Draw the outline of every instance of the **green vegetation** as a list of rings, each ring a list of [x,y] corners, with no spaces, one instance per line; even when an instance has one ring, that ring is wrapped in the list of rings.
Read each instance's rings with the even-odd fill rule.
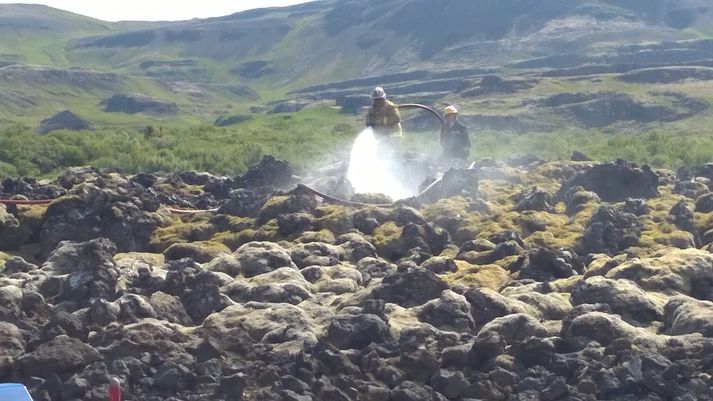
[[[313,109],[290,115],[280,114],[258,116],[251,120],[231,127],[196,126],[181,128],[147,127],[141,130],[104,130],[76,132],[58,131],[42,136],[25,127],[13,126],[0,131],[0,176],[50,176],[69,166],[82,165],[92,165],[102,168],[117,168],[126,173],[196,169],[222,174],[235,174],[243,172],[248,166],[259,161],[263,154],[270,154],[289,160],[298,170],[343,157],[357,130],[332,109]]]
[[[351,144],[359,129],[360,120],[340,114],[332,108],[306,110],[290,114],[260,115],[236,125],[221,128],[204,125],[177,127],[150,126],[140,129],[105,129],[78,132],[58,131],[42,136],[27,127],[15,125],[0,130],[0,176],[51,176],[69,166],[92,165],[101,168],[116,168],[126,173],[196,169],[221,174],[239,174],[267,153],[289,161],[300,171],[348,157]],[[472,159],[491,158],[502,160],[529,154],[546,159],[568,159],[575,149],[597,160],[609,160],[620,158],[657,167],[673,168],[697,166],[713,161],[713,136],[707,132],[679,134],[655,130],[636,134],[572,129],[560,132],[518,134],[488,131],[473,134]],[[405,137],[405,148],[436,156],[440,148],[435,133],[407,133]]]
[[[541,133],[536,132],[528,133],[497,132],[491,131],[477,133],[472,135],[472,150],[471,155],[472,159],[492,158],[498,160],[504,160],[525,155],[534,155],[547,160],[568,159],[575,150],[579,151],[596,160],[613,160],[619,158],[641,164],[645,163],[656,167],[667,168],[689,167],[698,166],[713,161],[713,136],[708,132],[697,132],[675,133],[658,130],[636,133],[613,133],[596,130],[571,129],[565,131]],[[428,152],[438,148],[437,135],[433,134],[420,133],[407,136],[407,147],[414,150]]]

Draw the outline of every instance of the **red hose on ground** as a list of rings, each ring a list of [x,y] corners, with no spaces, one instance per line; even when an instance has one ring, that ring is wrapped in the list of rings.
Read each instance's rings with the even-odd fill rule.
[[[111,379],[109,387],[109,401],[121,401],[121,391],[120,384],[119,380],[115,377]]]
[[[0,199],[0,204],[11,205],[45,205],[49,204],[56,199],[31,200],[21,199]],[[218,212],[218,208],[203,210],[177,209],[178,208],[167,208],[171,213],[178,214],[187,214],[210,213]]]

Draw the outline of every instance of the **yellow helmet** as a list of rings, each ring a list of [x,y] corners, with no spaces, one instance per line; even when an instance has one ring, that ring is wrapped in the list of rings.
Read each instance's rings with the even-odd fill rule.
[[[458,114],[458,110],[453,106],[449,106],[445,108],[444,112],[444,116],[447,116],[453,114]]]

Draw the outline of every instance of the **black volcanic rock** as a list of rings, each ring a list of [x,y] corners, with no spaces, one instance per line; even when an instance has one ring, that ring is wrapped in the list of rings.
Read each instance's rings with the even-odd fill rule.
[[[40,234],[43,252],[47,254],[62,240],[84,241],[99,237],[105,237],[114,242],[120,251],[140,251],[148,248],[149,237],[158,224],[156,216],[150,214],[153,210],[144,210],[145,206],[158,207],[152,202],[145,204],[139,197],[133,197],[125,191],[114,188],[101,188],[91,183],[72,190],[69,195],[54,202],[48,207]]]
[[[366,314],[354,316],[348,315],[336,316],[332,321],[329,327],[327,335],[328,339],[336,346],[341,349],[362,348],[367,346],[372,343],[383,343],[388,340],[390,336],[387,325],[382,319],[375,315]]]
[[[671,173],[661,183],[662,199],[603,205],[595,193],[573,185],[563,197],[566,205],[550,203],[545,194],[565,177],[591,167],[586,163],[559,161],[502,166],[520,180],[487,179],[480,194],[458,191],[425,206],[404,204],[355,208],[321,202],[303,191],[276,191],[266,174],[254,178],[261,185],[233,189],[240,182],[197,171],[128,176],[86,168],[71,169],[51,184],[69,193],[50,205],[7,207],[6,228],[28,217],[39,223],[27,226],[31,236],[17,236],[20,257],[0,254],[0,381],[22,381],[37,400],[103,399],[110,377],[119,378],[127,398],[153,400],[171,399],[262,400],[390,400],[559,399],[710,398],[710,388],[713,257],[706,249],[671,249],[669,240],[692,236],[675,228],[696,232],[711,230],[703,212],[694,213],[692,200],[670,193],[676,182]],[[214,189],[213,205],[232,204],[223,210],[251,212],[241,218],[226,213],[175,215],[155,204],[181,200],[192,207],[206,200],[183,191],[187,183]],[[34,240],[58,241],[62,236],[78,240],[59,242],[46,258]],[[136,245],[161,244],[160,253],[129,252],[130,236]],[[8,180],[8,188],[33,193],[34,180]],[[540,215],[548,221],[540,231],[529,231],[528,215]],[[453,241],[441,224],[461,233],[462,240]],[[512,207],[525,198],[528,210],[517,212]],[[248,243],[258,232],[271,241]],[[141,227],[142,217],[154,219],[154,226]]]
[[[608,206],[601,206],[592,217],[588,223],[583,236],[580,247],[582,253],[598,253],[602,252],[615,255],[629,247],[637,244],[641,231],[641,225],[635,215],[619,212]]]
[[[589,191],[593,191],[603,200],[609,202],[619,202],[631,198],[641,198],[648,199],[660,196],[657,188],[659,180],[655,173],[646,165],[640,168],[632,164],[619,160],[614,162],[599,164],[574,177],[563,184],[555,198],[560,200],[570,188],[580,186]]]
[[[265,155],[257,165],[250,167],[246,173],[235,179],[237,186],[250,188],[254,187],[269,186],[280,188],[288,185],[291,181],[293,172],[292,169],[287,162],[275,159],[273,156]]]
[[[109,98],[102,101],[101,104],[106,112],[134,114],[143,112],[153,114],[175,114],[178,110],[176,103],[161,100],[142,95],[130,94],[116,94]]]
[[[39,134],[44,134],[58,130],[65,130],[76,131],[87,130],[91,128],[90,123],[68,110],[66,110],[56,114],[50,118],[46,119],[42,121],[38,130]]]
[[[438,298],[443,290],[447,289],[448,285],[434,273],[429,270],[423,269],[413,269],[409,268],[404,271],[399,271],[384,277],[382,283],[373,290],[373,296],[377,298],[383,299],[388,302],[392,302],[406,307],[420,305],[432,299]]]

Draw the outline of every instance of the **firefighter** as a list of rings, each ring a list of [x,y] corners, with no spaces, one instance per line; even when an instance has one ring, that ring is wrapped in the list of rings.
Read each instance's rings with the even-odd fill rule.
[[[366,119],[366,126],[372,128],[377,138],[382,139],[386,138],[400,140],[402,136],[401,119],[398,107],[392,102],[386,99],[387,95],[382,87],[376,87],[372,92],[371,97],[372,101],[372,105],[369,109]]]
[[[440,141],[443,151],[443,159],[451,159],[466,160],[470,154],[471,144],[469,136],[468,128],[458,120],[458,110],[452,105],[445,108],[444,113],[445,122],[441,130]]]

